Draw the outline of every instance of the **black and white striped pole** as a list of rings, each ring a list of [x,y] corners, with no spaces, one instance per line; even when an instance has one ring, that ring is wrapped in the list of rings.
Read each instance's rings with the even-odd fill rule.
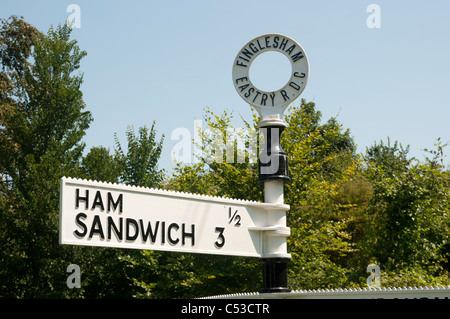
[[[290,181],[288,170],[288,163],[287,154],[282,150],[280,142],[281,134],[286,125],[283,121],[261,121],[259,124],[260,131],[264,134],[264,148],[261,153],[258,163],[259,175],[259,181],[264,184],[264,202],[268,203],[284,205],[284,184]],[[273,227],[277,227],[276,231],[272,232],[265,232],[264,241],[264,256],[260,260],[263,267],[263,287],[262,292],[286,292],[291,290],[287,288],[287,265],[290,260],[290,256],[287,252],[287,244],[286,239],[290,234],[290,230],[286,225],[286,211],[270,211],[268,217],[268,224]]]
[[[281,135],[287,125],[282,118],[282,114],[289,104],[293,102],[303,91],[307,82],[309,71],[309,64],[305,53],[301,46],[291,38],[278,34],[265,34],[250,41],[239,51],[234,62],[232,75],[234,85],[240,96],[257,110],[261,117],[258,127],[264,136],[264,148],[261,153],[258,161],[259,175],[259,181],[264,184],[264,202],[273,204],[280,209],[274,209],[268,212],[265,231],[263,238],[263,253],[260,261],[263,267],[263,287],[261,292],[273,293],[278,292],[289,292],[287,280],[287,266],[291,256],[287,252],[287,243],[286,239],[290,234],[290,228],[286,227],[286,212],[290,207],[284,203],[284,184],[290,181],[288,166],[288,157],[281,147]],[[269,51],[275,51],[283,54],[291,61],[292,70],[290,78],[282,88],[276,91],[269,92],[257,89],[250,80],[249,73],[251,64],[258,55]]]

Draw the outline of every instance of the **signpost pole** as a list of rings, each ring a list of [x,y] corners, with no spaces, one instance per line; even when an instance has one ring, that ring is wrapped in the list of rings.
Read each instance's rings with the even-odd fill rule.
[[[288,173],[288,162],[286,153],[282,149],[280,143],[281,134],[286,126],[285,122],[278,118],[272,116],[268,118],[263,118],[259,124],[260,129],[265,136],[265,147],[259,159],[259,181],[264,183],[264,203],[284,204],[284,184],[290,181]],[[286,238],[290,232],[282,234],[266,234],[266,238],[264,256],[260,259],[263,269],[263,287],[261,292],[265,293],[284,292],[288,292],[292,291],[287,287],[287,265],[290,260],[290,255],[286,253],[287,249]],[[269,222],[267,223],[281,227],[286,225],[286,213],[269,212]]]
[[[257,110],[261,117],[261,121],[257,124],[265,137],[265,148],[259,158],[259,181],[264,183],[264,202],[279,205],[284,205],[284,184],[290,181],[288,170],[288,160],[287,155],[282,149],[280,143],[281,133],[287,125],[281,118],[283,112],[303,91],[307,83],[309,72],[309,63],[303,48],[295,40],[280,34],[265,34],[250,41],[241,49],[234,59],[232,77],[235,88],[240,96],[248,103]],[[263,287],[262,292],[289,292],[287,285],[287,266],[291,256],[287,252],[287,243],[286,239],[290,234],[290,230],[286,225],[286,211],[271,209],[267,215],[266,226],[263,230],[263,252],[260,260],[263,266]],[[266,91],[258,89],[250,79],[249,71],[252,63],[258,55],[269,51],[274,51],[285,55],[291,63],[292,71],[289,79],[283,87],[276,91]]]

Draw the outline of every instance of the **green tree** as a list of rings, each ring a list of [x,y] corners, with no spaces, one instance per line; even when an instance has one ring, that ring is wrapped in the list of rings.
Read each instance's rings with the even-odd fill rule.
[[[155,187],[159,186],[163,179],[164,175],[164,170],[159,170],[157,164],[161,154],[164,136],[161,137],[160,142],[156,141],[156,136],[155,121],[149,130],[146,126],[139,128],[139,136],[136,135],[132,126],[128,127],[126,132],[127,142],[127,149],[125,153],[116,134],[116,160],[120,166],[120,181],[123,183],[145,187]]]
[[[352,239],[352,228],[350,224],[357,218],[356,211],[350,209],[355,206],[353,200],[357,199],[359,195],[343,200],[341,190],[359,178],[358,170],[360,165],[358,157],[355,153],[356,147],[348,129],[344,130],[334,117],[321,124],[321,113],[316,110],[314,103],[302,100],[300,107],[291,107],[285,118],[288,125],[282,137],[282,146],[289,157],[289,168],[292,181],[285,186],[285,202],[289,204],[291,208],[288,214],[288,223],[291,228],[291,235],[288,239],[288,245],[289,251],[292,255],[292,260],[289,266],[289,280],[291,288],[327,288],[343,286],[347,281],[347,266],[349,255],[354,253],[354,243]]]
[[[449,199],[450,192],[448,174],[435,162],[421,163],[413,159],[407,159],[407,151],[402,146],[395,143],[391,146],[389,140],[387,145],[376,144],[367,150],[367,169],[364,173],[372,182],[374,192],[368,211],[368,223],[366,227],[366,237],[361,243],[366,254],[370,256],[380,263],[383,269],[398,278],[399,273],[403,277],[408,277],[409,282],[418,283],[417,278],[429,278],[423,283],[432,284],[430,278],[442,276],[447,277],[442,267],[448,262],[446,252],[449,235],[450,218],[449,213]]]
[[[100,146],[91,148],[88,154],[83,157],[80,169],[79,177],[87,179],[108,182],[115,183],[119,183],[119,178],[122,173],[121,171],[121,167],[114,155],[111,155],[109,149]]]
[[[85,106],[80,88],[83,78],[82,74],[74,74],[86,53],[80,50],[75,40],[70,40],[71,29],[65,25],[51,28],[45,36],[17,16],[1,21],[0,57],[2,65],[0,91],[0,170],[3,181],[8,180],[8,185],[2,189],[2,199],[0,208],[2,241],[0,251],[2,267],[0,271],[1,290],[0,295],[11,297],[61,296],[62,290],[67,291],[65,284],[65,267],[71,263],[63,260],[70,257],[73,251],[63,249],[58,243],[58,223],[59,179],[77,169],[77,164],[84,146],[81,140],[91,121],[90,113],[84,110]]]
[[[407,171],[414,159],[412,158],[408,158],[409,146],[405,148],[400,144],[396,140],[392,146],[389,137],[386,145],[381,141],[377,145],[376,141],[371,147],[366,148],[365,161],[370,165],[375,166],[383,169],[387,173],[393,174],[397,172],[402,172]],[[371,180],[375,178],[375,176],[371,176]]]

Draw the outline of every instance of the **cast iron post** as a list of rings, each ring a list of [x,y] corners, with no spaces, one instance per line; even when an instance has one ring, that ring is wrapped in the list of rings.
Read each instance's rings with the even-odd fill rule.
[[[278,116],[270,116],[263,119],[259,124],[260,130],[264,135],[265,145],[259,159],[259,181],[264,183],[264,202],[269,203],[284,204],[284,184],[290,181],[288,170],[288,160],[287,155],[281,147],[280,139],[283,131],[287,124]],[[287,265],[290,260],[290,255],[286,253],[274,254],[277,250],[286,252],[286,238],[288,234],[284,233],[277,236],[276,235],[267,240],[265,250],[268,255],[274,255],[277,257],[267,257],[263,256],[260,260],[263,268],[263,287],[261,291],[265,293],[284,292],[288,292],[292,291],[287,287]],[[283,213],[277,215],[277,212],[270,212],[270,217],[274,225],[278,225],[282,227],[286,225],[286,215]]]

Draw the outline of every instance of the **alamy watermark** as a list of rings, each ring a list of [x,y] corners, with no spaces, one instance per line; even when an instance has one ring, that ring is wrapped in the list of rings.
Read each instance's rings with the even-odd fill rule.
[[[380,272],[380,266],[376,264],[370,264],[367,268],[366,272],[370,273],[370,274],[367,279],[367,285],[370,289],[375,288],[379,288],[381,287]]]
[[[71,289],[76,288],[81,288],[81,270],[79,265],[75,264],[71,264],[67,267],[66,272],[70,274],[66,281],[67,287]]]
[[[204,161],[209,164],[214,163],[248,163],[257,163],[259,159],[262,164],[270,164],[261,168],[261,174],[272,174],[277,172],[279,164],[278,156],[274,156],[274,149],[278,149],[280,144],[278,128],[271,128],[271,145],[273,149],[269,150],[265,143],[264,135],[267,135],[267,128],[260,128],[261,134],[255,129],[241,128],[230,128],[223,130],[216,128],[211,128],[203,129],[203,122],[200,120],[195,120],[193,126],[193,133],[188,128],[176,128],[171,133],[171,140],[176,142],[171,149],[171,158],[173,162],[185,164],[198,163]]]
[[[171,159],[175,162],[180,162],[184,164],[197,163],[203,160],[208,163],[218,162],[235,163],[244,163],[247,157],[250,163],[255,163],[257,160],[257,149],[259,141],[259,137],[256,130],[249,130],[241,128],[229,128],[224,131],[216,128],[211,128],[203,129],[203,124],[201,120],[195,120],[193,127],[193,135],[188,128],[177,128],[172,131],[171,136],[171,141],[177,141],[171,151]]]
[[[366,18],[366,26],[371,29],[376,28],[381,28],[381,9],[379,5],[375,4],[371,4],[367,6],[366,11],[366,12],[371,14]]]
[[[70,26],[72,28],[81,28],[81,9],[79,5],[77,4],[69,4],[66,8],[66,12],[71,14],[67,17],[66,22],[66,24]]]

